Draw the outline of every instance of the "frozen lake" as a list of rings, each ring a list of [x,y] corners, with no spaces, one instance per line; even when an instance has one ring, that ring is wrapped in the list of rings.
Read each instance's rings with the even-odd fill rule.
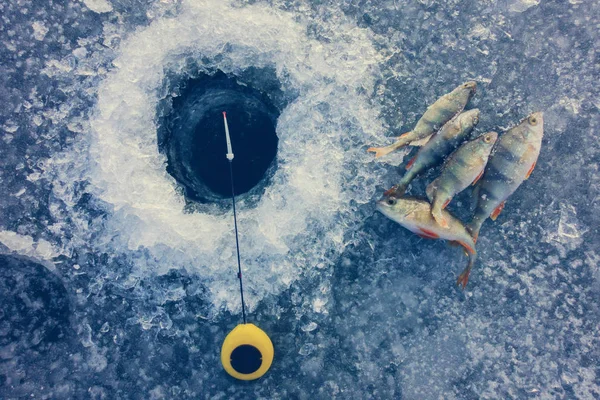
[[[0,398],[89,399],[600,399],[600,173],[599,4],[593,1],[495,0],[480,1],[330,0],[97,0],[61,1],[3,0],[0,6]],[[484,223],[477,246],[479,257],[465,291],[454,285],[467,260],[460,249],[417,237],[374,210],[376,199],[402,176],[409,149],[375,161],[367,147],[392,143],[392,138],[411,129],[430,103],[468,79],[478,81],[477,92],[468,107],[482,110],[476,132],[505,131],[534,111],[544,111],[544,137],[540,156],[531,177],[510,197],[497,220]],[[272,368],[262,379],[251,383],[234,381],[220,366],[222,339],[241,319],[234,236],[220,112],[227,107],[238,164],[240,244],[249,319],[269,334],[276,350]],[[465,191],[448,208],[464,221],[471,215],[470,191]],[[438,168],[413,181],[408,193],[424,198],[425,186],[439,174]]]

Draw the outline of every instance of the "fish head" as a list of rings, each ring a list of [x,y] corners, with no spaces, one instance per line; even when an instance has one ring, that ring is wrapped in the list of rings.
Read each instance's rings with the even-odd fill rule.
[[[462,84],[462,86],[463,88],[471,91],[471,95],[475,94],[477,85],[476,81],[469,81]]]
[[[392,191],[388,191],[377,203],[376,207],[378,211],[385,215],[387,217],[399,223],[405,222],[410,214],[418,207],[417,201],[407,198],[400,198]]]
[[[522,121],[516,128],[518,132],[522,138],[525,142],[539,142],[543,136],[543,112],[534,112]]]
[[[484,149],[491,149],[494,145],[496,142],[498,138],[498,134],[496,132],[492,131],[484,134],[478,137],[477,139],[480,143],[480,147]]]
[[[451,92],[451,96],[455,98],[459,102],[465,105],[476,92],[477,83],[474,81],[469,81],[462,84],[457,87]]]
[[[469,110],[462,113],[458,116],[459,122],[461,127],[463,131],[469,131],[477,125],[479,121],[480,110],[476,108],[475,109]]]

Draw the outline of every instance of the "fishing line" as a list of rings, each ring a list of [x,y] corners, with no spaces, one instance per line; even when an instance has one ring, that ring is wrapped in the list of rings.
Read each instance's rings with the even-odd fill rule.
[[[242,307],[243,323],[246,324],[246,318],[244,297],[243,290],[243,281],[242,276],[240,255],[238,230],[236,208],[234,179],[232,163],[234,156],[232,149],[226,113],[225,111],[223,112],[225,131],[226,135],[227,149],[228,153],[226,154],[229,164],[231,186],[234,221],[238,268],[238,275],[240,289],[241,303]]]
[[[253,324],[246,322],[246,318],[240,255],[236,207],[234,179],[232,163],[234,156],[232,149],[226,113],[224,110],[223,114],[227,147],[227,152],[226,156],[229,162],[234,220],[238,269],[238,277],[239,281],[243,320],[243,324],[240,324],[231,331],[224,340],[221,350],[221,361],[224,368],[232,377],[242,380],[252,380],[257,379],[264,375],[270,367],[274,356],[274,350],[272,342],[265,332]]]

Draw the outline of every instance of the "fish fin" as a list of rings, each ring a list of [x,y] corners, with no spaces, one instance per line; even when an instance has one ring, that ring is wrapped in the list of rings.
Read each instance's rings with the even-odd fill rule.
[[[418,228],[421,234],[422,235],[432,239],[438,239],[439,237],[439,235],[433,231],[429,230],[425,228]]]
[[[478,175],[472,183],[473,186],[478,182],[483,175],[484,173],[485,168],[482,168],[481,172]]]
[[[410,142],[409,145],[412,146],[418,147],[423,146],[428,142],[433,135],[432,135],[427,136],[427,137]]]
[[[367,149],[367,152],[371,152],[375,153],[375,158],[379,158],[388,154],[392,152],[395,148],[392,146],[387,146],[383,147],[371,147]]]
[[[389,196],[395,194],[396,194],[397,190],[397,185],[394,185],[389,189],[384,192],[384,196]]]
[[[437,178],[429,184],[426,189],[426,195],[429,201],[432,202],[434,201],[435,193],[436,192],[438,188],[437,185],[439,178]]]
[[[445,209],[452,199],[453,198],[448,198],[450,199],[446,200],[442,206],[442,209]]]
[[[440,206],[434,206],[436,207],[432,207],[431,213],[436,222],[443,228],[448,228],[449,226],[447,219],[443,216],[441,208],[438,207]]]
[[[417,233],[415,234],[421,238],[426,239],[436,239],[436,238],[422,234]]]
[[[468,254],[476,254],[475,249],[465,242],[463,241],[457,240],[456,242],[465,249]]]
[[[533,171],[536,165],[537,161],[534,161],[534,162],[530,169],[527,173],[525,177],[525,179],[528,179]]]
[[[494,222],[503,209],[505,204],[505,201],[503,201],[492,213],[490,216],[490,217]]]
[[[458,286],[462,286],[463,291],[468,283],[470,272],[471,272],[471,268],[467,267],[459,276],[457,279],[457,284]]]
[[[409,169],[410,169],[416,160],[418,154],[416,155],[412,158],[411,159],[407,164],[405,168],[408,170]]]
[[[398,140],[403,139],[411,133],[413,131],[408,131],[410,132],[406,132],[397,137]]]
[[[448,245],[452,247],[458,247],[461,245],[456,241],[448,241]]]

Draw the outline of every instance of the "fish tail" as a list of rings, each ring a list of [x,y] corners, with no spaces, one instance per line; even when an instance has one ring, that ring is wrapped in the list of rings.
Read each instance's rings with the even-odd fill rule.
[[[462,287],[464,290],[468,282],[471,271],[475,263],[476,257],[476,253],[469,253],[469,261],[467,266],[462,272],[457,279],[457,285]]]
[[[375,153],[375,159],[386,155],[390,153],[407,145],[411,141],[407,138],[411,132],[407,132],[398,137],[396,142],[390,145],[382,147],[370,147],[366,151]]]
[[[375,153],[375,158],[379,158],[388,154],[394,151],[396,148],[394,144],[391,145],[383,147],[371,147],[367,149],[368,152],[372,152]]]

